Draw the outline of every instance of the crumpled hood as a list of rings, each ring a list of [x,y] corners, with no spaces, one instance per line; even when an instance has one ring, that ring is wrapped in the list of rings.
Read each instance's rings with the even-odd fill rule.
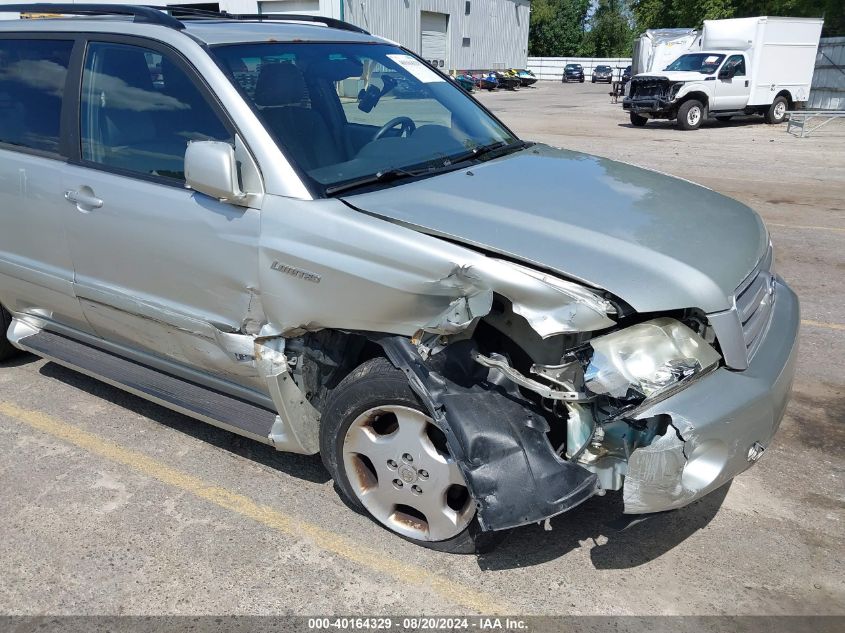
[[[353,207],[426,233],[442,236],[519,260],[610,291],[641,312],[697,307],[709,313],[729,309],[735,288],[749,275],[768,248],[768,234],[759,216],[745,205],[698,185],[641,168],[585,154],[536,145],[520,152],[466,169],[394,187],[344,198]]]

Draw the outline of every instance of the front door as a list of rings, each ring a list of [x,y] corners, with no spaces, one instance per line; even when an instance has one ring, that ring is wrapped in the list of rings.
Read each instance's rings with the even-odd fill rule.
[[[257,384],[249,353],[241,353],[233,342],[261,318],[256,313],[259,210],[226,204],[184,187],[184,155],[188,140],[217,140],[234,142],[233,128],[207,97],[204,86],[188,63],[151,43],[128,43],[125,38],[113,41],[90,41],[85,55],[78,118],[78,156],[65,170],[63,181],[67,199],[66,225],[75,272],[75,290],[89,322],[102,338],[247,384]]]
[[[719,72],[732,68],[735,72],[732,78],[720,78],[717,73],[716,80],[714,105],[710,110],[734,110],[743,109],[747,104],[750,95],[749,80],[746,71],[746,64],[744,55],[739,54],[728,57]]]

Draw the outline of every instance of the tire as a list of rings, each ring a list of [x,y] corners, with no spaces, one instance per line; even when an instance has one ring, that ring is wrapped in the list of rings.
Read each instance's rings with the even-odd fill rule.
[[[593,78],[592,81],[593,84],[597,83],[596,82],[595,78]]]
[[[581,79],[580,77],[579,83],[584,83],[585,79],[582,77]]]
[[[648,118],[644,117],[633,112],[630,112],[630,120],[631,124],[637,127],[641,127],[646,125],[648,121]]]
[[[706,106],[697,100],[692,99],[683,103],[678,110],[677,117],[677,124],[680,129],[685,130],[695,130],[699,128],[704,120],[707,116]]]
[[[722,122],[727,122],[729,121],[734,117],[730,115],[726,115],[724,116],[715,116],[716,120]]]
[[[18,354],[19,350],[13,346],[11,344],[7,339],[6,336],[11,320],[11,315],[0,305],[0,362],[10,358]]]
[[[780,96],[775,98],[775,99],[765,114],[765,122],[773,125],[783,123],[786,119],[786,115],[789,105],[788,101],[784,96]]]
[[[409,385],[407,377],[384,358],[375,358],[360,365],[332,390],[323,413],[320,440],[321,456],[340,493],[354,509],[369,516],[386,529],[415,544],[441,552],[466,554],[479,553],[493,547],[505,535],[500,532],[482,533],[475,511],[475,504],[466,487],[455,483],[455,474],[463,482],[457,467],[445,451],[445,438],[437,429]],[[442,506],[445,515],[454,513],[454,529],[451,522],[440,523],[459,532],[438,539],[437,528],[420,509]],[[447,492],[458,491],[456,508],[447,499]],[[417,512],[416,516],[402,513],[402,509]],[[379,443],[370,441],[373,436],[379,436]],[[394,437],[395,445],[384,439]]]

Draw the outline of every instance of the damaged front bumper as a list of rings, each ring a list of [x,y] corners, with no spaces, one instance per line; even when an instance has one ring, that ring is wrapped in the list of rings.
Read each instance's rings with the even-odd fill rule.
[[[633,450],[629,457],[623,491],[625,512],[631,514],[658,512],[682,507],[718,488],[751,466],[770,443],[785,412],[795,368],[800,317],[798,298],[778,277],[775,284],[773,313],[765,337],[746,370],[740,372],[721,367],[678,393],[641,412],[636,419],[669,416],[668,430],[647,446]]]
[[[647,114],[655,116],[669,116],[673,109],[674,100],[659,97],[634,99],[634,98],[627,97],[623,99],[623,110],[629,111],[639,114]]]

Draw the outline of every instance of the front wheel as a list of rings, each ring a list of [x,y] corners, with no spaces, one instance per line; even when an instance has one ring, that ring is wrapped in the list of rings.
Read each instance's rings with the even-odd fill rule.
[[[633,112],[630,112],[630,120],[632,125],[639,127],[645,126],[648,122],[648,118],[637,114]]]
[[[678,110],[677,117],[677,123],[679,128],[683,130],[694,130],[699,128],[706,117],[706,107],[700,101],[694,100],[690,100],[683,103]]]
[[[17,349],[7,340],[7,332],[11,322],[11,315],[0,305],[0,361],[3,361],[19,353]]]
[[[321,430],[321,452],[323,461],[343,496],[355,507],[368,513],[373,519],[392,532],[423,547],[451,553],[475,553],[493,544],[496,538],[482,533],[476,515],[476,507],[457,464],[449,452],[445,436],[421,405],[411,388],[405,375],[384,358],[375,358],[360,365],[333,390],[323,412]]]
[[[781,124],[786,118],[788,106],[788,102],[786,98],[782,96],[778,96],[773,102],[765,114],[765,119],[768,124]]]

